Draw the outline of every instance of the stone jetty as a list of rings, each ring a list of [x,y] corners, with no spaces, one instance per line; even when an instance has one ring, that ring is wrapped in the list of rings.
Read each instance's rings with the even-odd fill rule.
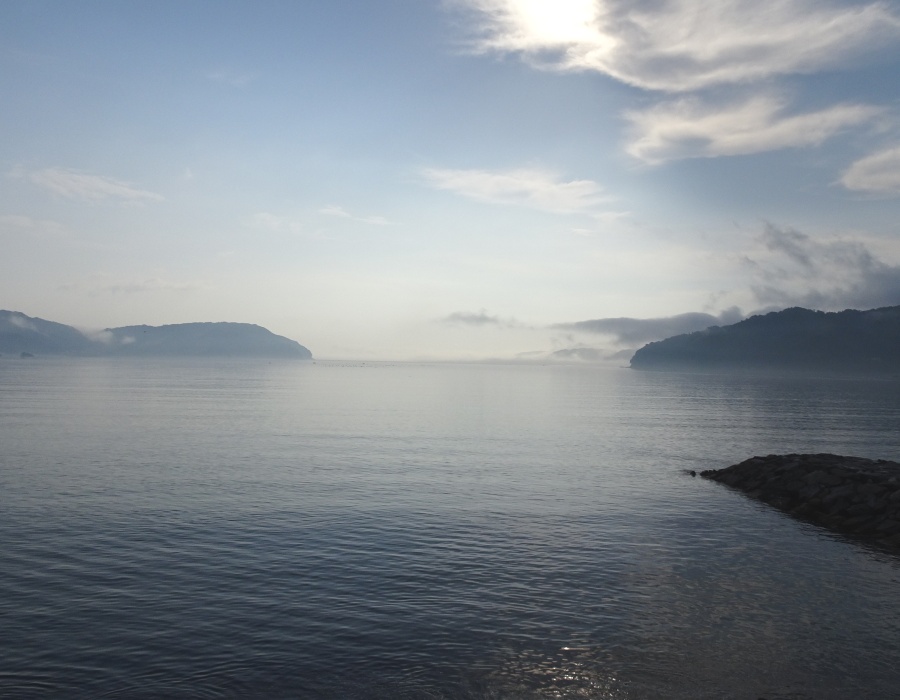
[[[820,525],[839,533],[864,539],[900,552],[900,463],[828,454],[790,454],[758,456],[723,469],[702,471],[701,476],[727,485],[801,519]]]

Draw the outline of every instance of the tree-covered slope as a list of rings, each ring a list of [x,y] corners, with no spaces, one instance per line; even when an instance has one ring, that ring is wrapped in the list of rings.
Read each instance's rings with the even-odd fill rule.
[[[292,357],[311,359],[310,351],[295,341],[274,334],[259,325],[236,323],[212,322],[165,325],[156,327],[143,325],[107,329],[110,336],[107,344],[119,355],[240,356]]]
[[[257,325],[241,323],[190,323],[159,326],[132,326],[107,329],[98,333],[86,334],[70,326],[27,316],[19,312],[0,310],[0,354],[14,354],[92,356],[223,356],[246,357],[292,357],[311,360],[311,352],[295,341],[275,334]]]
[[[676,336],[646,345],[637,351],[631,361],[631,368],[654,370],[679,369],[719,369],[732,368],[818,370],[860,373],[900,372],[900,305],[864,311],[850,310],[829,313],[797,308],[755,316],[729,326],[714,326],[702,331]]]

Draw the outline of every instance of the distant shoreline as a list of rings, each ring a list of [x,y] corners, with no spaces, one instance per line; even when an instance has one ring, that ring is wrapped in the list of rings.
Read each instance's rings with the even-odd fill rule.
[[[312,353],[298,342],[275,334],[256,324],[225,322],[200,322],[154,326],[144,325],[109,328],[93,333],[83,332],[74,327],[26,315],[20,312],[0,310],[0,354],[8,353],[22,357],[46,355],[98,357],[105,356],[173,357],[251,357],[268,358],[281,357],[312,360]]]

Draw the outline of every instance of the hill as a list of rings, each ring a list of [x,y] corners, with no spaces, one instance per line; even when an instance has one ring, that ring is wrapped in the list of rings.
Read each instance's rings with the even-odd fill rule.
[[[797,307],[752,317],[728,326],[714,326],[702,331],[676,336],[646,345],[637,351],[631,361],[631,368],[649,370],[706,370],[739,369],[810,370],[844,373],[876,374],[900,372],[900,305],[864,311],[821,312]]]
[[[18,312],[0,310],[0,354],[17,354],[26,353],[48,355],[81,355],[90,354],[94,343],[86,336],[71,326],[27,316]]]
[[[275,334],[257,325],[241,323],[191,323],[167,325],[155,327],[146,325],[109,328],[99,333],[87,335],[73,327],[28,316],[19,312],[0,310],[0,354],[13,354],[91,356],[176,356],[293,357],[301,359],[312,359],[310,351],[295,341]]]

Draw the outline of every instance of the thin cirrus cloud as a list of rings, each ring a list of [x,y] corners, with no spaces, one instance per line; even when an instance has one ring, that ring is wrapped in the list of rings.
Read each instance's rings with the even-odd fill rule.
[[[892,196],[900,196],[900,147],[893,147],[867,156],[853,163],[843,175],[840,182],[845,187],[852,190]]]
[[[691,98],[659,104],[642,112],[630,112],[625,115],[632,125],[631,138],[626,148],[629,154],[647,163],[654,164],[677,158],[743,155],[775,150],[819,145],[843,130],[869,122],[882,113],[881,109],[870,105],[840,104],[818,111],[789,115],[784,114],[787,104],[782,100],[768,96],[756,96],[739,103],[726,106],[708,105]]]
[[[303,225],[298,221],[289,217],[274,214],[270,212],[260,212],[255,214],[247,220],[247,225],[253,228],[282,233],[301,233],[303,230]]]
[[[87,293],[89,296],[159,294],[164,293],[187,294],[206,291],[212,288],[208,285],[199,281],[179,281],[158,277],[149,277],[129,279],[110,280],[101,276],[89,280],[60,285],[58,289],[67,292]]]
[[[123,281],[104,286],[99,291],[115,294],[136,294],[162,292],[189,293],[203,290],[205,285],[195,282],[180,282],[158,278],[147,278],[142,280],[132,281]]]
[[[130,184],[111,178],[59,167],[55,167],[26,173],[16,169],[12,174],[14,177],[23,178],[55,194],[69,199],[95,203],[106,201],[116,201],[123,203],[143,204],[149,202],[161,201],[165,199],[159,194],[138,188]]]
[[[568,214],[603,214],[605,208],[612,200],[598,183],[591,180],[564,180],[554,173],[538,169],[522,169],[502,171],[492,171],[473,169],[435,169],[426,170],[423,177],[436,189],[450,191],[475,200],[497,204],[512,204],[555,213]]]
[[[0,231],[11,230],[39,238],[58,238],[71,236],[68,230],[64,225],[52,220],[40,219],[23,215],[0,215]]]
[[[900,19],[883,3],[828,8],[807,0],[782,0],[776,3],[747,0],[458,0],[459,4],[475,11],[477,37],[474,48],[484,52],[517,53],[540,66],[561,71],[595,71],[641,89],[670,92],[687,92],[725,84],[748,83],[781,75],[811,73],[840,64],[877,44],[886,44],[900,35]]]
[[[356,216],[350,213],[340,206],[330,205],[319,210],[320,214],[356,221],[368,224],[382,226],[389,225],[391,222],[384,217],[375,215],[367,216]]]

